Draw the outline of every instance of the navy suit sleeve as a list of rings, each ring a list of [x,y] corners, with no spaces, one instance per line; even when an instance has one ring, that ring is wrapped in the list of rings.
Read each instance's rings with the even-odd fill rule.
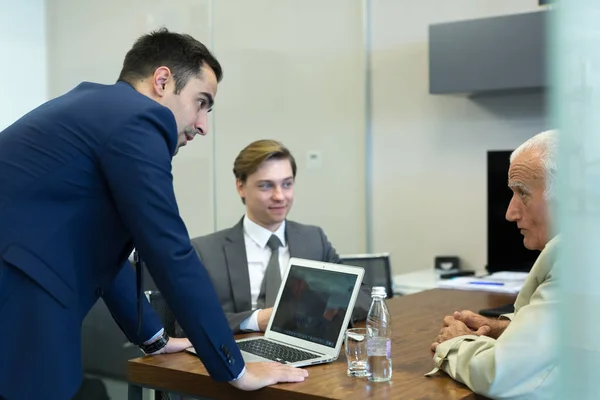
[[[134,243],[159,289],[195,348],[198,355],[212,378],[218,381],[230,381],[236,379],[244,368],[244,361],[230,329],[207,272],[192,247],[187,230],[179,214],[174,193],[171,169],[171,159],[174,152],[177,138],[177,129],[173,115],[168,109],[157,105],[149,111],[135,116],[117,132],[113,133],[99,156],[101,167],[120,215],[133,237]]]
[[[157,314],[143,295],[143,323],[141,337],[137,336],[138,317],[136,283],[134,269],[127,260],[109,287],[104,290],[103,299],[113,317],[130,342],[138,345],[150,339],[163,328],[162,322]]]

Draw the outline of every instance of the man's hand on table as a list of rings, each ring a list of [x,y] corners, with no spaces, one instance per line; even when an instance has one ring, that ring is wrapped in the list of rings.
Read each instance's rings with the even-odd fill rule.
[[[246,371],[238,380],[228,382],[237,388],[246,391],[256,390],[273,384],[285,382],[303,382],[309,374],[306,370],[293,367],[275,362],[250,362],[246,364]]]
[[[472,330],[467,327],[464,323],[456,319],[452,316],[446,316],[444,319],[444,327],[440,331],[438,335],[435,339],[431,346],[432,351],[435,351],[438,345],[443,342],[454,338],[460,336],[476,334]]]
[[[242,390],[249,391],[255,390],[278,383],[285,382],[303,382],[309,374],[306,370],[293,367],[275,362],[251,362],[246,364],[246,371],[238,380],[229,382],[235,387]],[[164,348],[150,355],[164,354],[180,352],[192,346],[191,342],[186,338],[170,338]]]
[[[191,342],[186,338],[174,338],[170,337],[166,345],[162,348],[156,352],[149,354],[151,355],[155,355],[173,353],[184,351],[187,348],[192,347]]]
[[[434,342],[431,346],[433,352],[440,343],[454,338],[459,336],[470,335],[476,335],[480,336],[484,335],[496,339],[501,335],[509,324],[511,320],[498,320],[487,318],[468,310],[454,312],[453,316],[446,316],[444,319],[444,326],[440,331]]]
[[[488,318],[468,310],[454,312],[453,318],[464,323],[468,327],[478,335],[484,335],[496,339],[501,335],[509,324],[511,320],[501,320]]]

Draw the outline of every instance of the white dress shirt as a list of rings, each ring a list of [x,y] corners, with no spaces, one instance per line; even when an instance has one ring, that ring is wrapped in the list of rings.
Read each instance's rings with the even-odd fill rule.
[[[279,264],[282,277],[286,271],[290,257],[289,247],[286,241],[285,232],[286,221],[285,220],[277,230],[273,232],[257,224],[251,220],[245,215],[243,221],[244,238],[249,274],[252,308],[256,309],[258,298],[271,254],[271,250],[267,245],[269,238],[274,234],[278,237],[282,244],[279,250]],[[258,312],[261,311],[257,309],[245,320],[240,325],[240,329],[245,330],[260,331],[258,324]]]

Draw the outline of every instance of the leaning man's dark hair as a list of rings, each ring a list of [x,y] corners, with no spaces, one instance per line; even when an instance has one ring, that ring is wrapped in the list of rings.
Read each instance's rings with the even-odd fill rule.
[[[185,86],[191,77],[200,77],[202,67],[207,64],[214,72],[219,83],[223,75],[221,66],[217,60],[205,46],[190,35],[170,32],[165,27],[140,37],[126,55],[118,81],[124,81],[133,84],[154,74],[155,70],[162,66],[168,67],[174,76],[175,84],[175,93],[179,93]]]

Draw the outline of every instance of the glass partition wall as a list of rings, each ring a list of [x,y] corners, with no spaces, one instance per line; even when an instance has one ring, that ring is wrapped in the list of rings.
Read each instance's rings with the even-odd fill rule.
[[[600,183],[600,29],[600,2],[593,0],[571,0],[558,2],[553,14],[550,33],[552,54],[550,69],[553,88],[552,93],[552,114],[560,131],[558,190],[558,199],[553,215],[558,218],[557,229],[561,236],[560,266],[559,275],[562,280],[561,309],[557,331],[561,336],[560,356],[561,364],[561,391],[557,398],[568,399],[597,399],[600,368],[597,361],[600,354],[600,342],[598,338],[600,323],[597,310],[600,305]]]

